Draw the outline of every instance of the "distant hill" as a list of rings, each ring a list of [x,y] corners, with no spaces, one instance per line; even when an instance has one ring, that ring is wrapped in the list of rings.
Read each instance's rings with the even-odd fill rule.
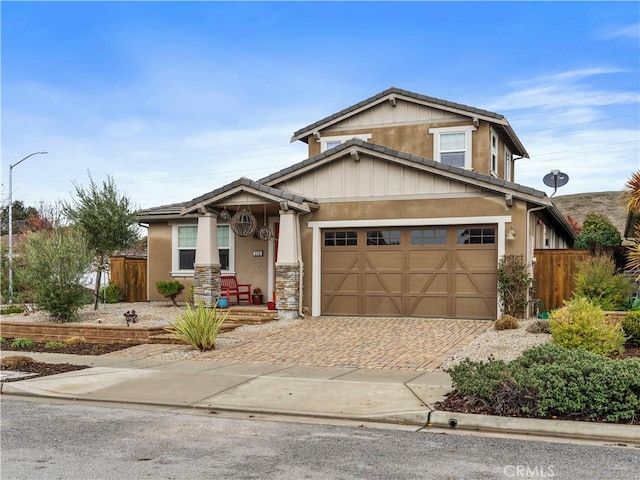
[[[554,202],[560,211],[566,216],[568,215],[582,224],[587,214],[592,212],[601,214],[607,217],[620,232],[623,236],[627,215],[624,205],[621,200],[622,191],[612,191],[610,192],[597,192],[559,196],[553,198]]]

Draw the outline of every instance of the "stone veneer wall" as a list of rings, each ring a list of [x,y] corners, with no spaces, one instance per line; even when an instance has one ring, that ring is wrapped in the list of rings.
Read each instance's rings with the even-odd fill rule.
[[[300,271],[300,267],[298,263],[290,264],[279,264],[277,263],[275,267],[276,291],[276,307],[280,317],[289,319],[298,317],[299,313],[300,289],[299,291]]]
[[[221,264],[215,264],[211,265],[194,265],[194,302],[197,304],[201,302],[208,307],[214,306],[221,292],[220,283]]]

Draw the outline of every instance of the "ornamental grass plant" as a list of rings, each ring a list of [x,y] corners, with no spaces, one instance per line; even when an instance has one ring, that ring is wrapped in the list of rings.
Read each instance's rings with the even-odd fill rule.
[[[188,344],[201,351],[206,351],[214,349],[216,339],[221,329],[229,314],[227,311],[224,315],[219,315],[216,307],[208,307],[200,302],[195,308],[187,304],[185,313],[181,314],[174,322],[169,322],[169,327],[164,329],[176,338]]]

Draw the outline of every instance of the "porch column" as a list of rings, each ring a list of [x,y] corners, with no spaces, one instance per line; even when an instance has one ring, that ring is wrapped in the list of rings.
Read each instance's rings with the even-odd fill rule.
[[[220,278],[221,266],[219,256],[217,230],[217,215],[210,213],[206,213],[198,218],[198,223],[196,249],[194,268],[194,302],[197,304],[201,302],[208,307],[212,307],[216,302],[220,294]]]
[[[281,210],[278,245],[278,260],[275,265],[275,280],[276,302],[279,318],[286,319],[298,319],[301,294],[300,287],[301,270],[299,259],[299,234],[295,211]]]

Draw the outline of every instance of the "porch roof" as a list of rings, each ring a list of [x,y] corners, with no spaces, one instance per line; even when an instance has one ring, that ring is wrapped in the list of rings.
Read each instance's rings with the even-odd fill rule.
[[[303,212],[309,212],[318,208],[318,201],[314,199],[309,198],[287,191],[278,189],[252,180],[242,176],[241,178],[231,183],[198,197],[184,203],[181,210],[180,215],[184,215],[198,212],[202,212],[215,206],[216,203],[221,203],[238,194],[245,193],[254,195],[267,202],[280,204],[281,208],[287,209],[289,208]]]

